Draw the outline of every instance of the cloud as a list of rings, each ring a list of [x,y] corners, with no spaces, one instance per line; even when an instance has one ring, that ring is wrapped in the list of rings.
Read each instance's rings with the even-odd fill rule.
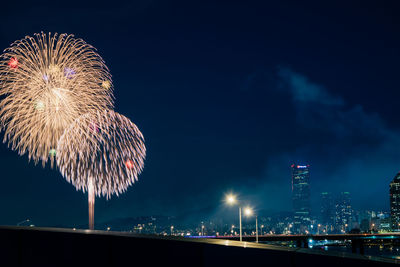
[[[329,93],[321,86],[311,82],[304,76],[300,74],[295,72],[288,68],[280,68],[278,72],[278,76],[285,82],[293,97],[293,100],[300,103],[309,104],[317,103],[329,106],[340,106],[344,105],[343,99],[333,96]]]
[[[341,191],[351,191],[353,195],[353,201],[356,207],[367,208],[388,208],[388,186],[390,181],[399,169],[400,147],[400,134],[387,126],[379,114],[366,111],[362,105],[346,103],[344,99],[334,95],[323,86],[313,82],[308,77],[288,68],[280,68],[277,73],[279,82],[277,87],[280,92],[288,95],[295,111],[296,125],[293,131],[293,138],[299,139],[298,146],[288,151],[284,151],[276,157],[285,158],[290,158],[294,160],[307,160],[312,166],[311,185],[316,205],[319,193],[324,190]],[[274,173],[282,172],[284,170],[275,170]]]
[[[335,96],[324,87],[310,81],[307,77],[287,68],[282,68],[277,72],[281,82],[280,87],[291,95],[292,101],[296,109],[297,122],[305,129],[316,131],[329,136],[335,139],[339,139],[346,143],[350,141],[355,145],[364,145],[379,144],[393,138],[397,138],[398,134],[387,128],[384,122],[378,114],[374,113],[367,113],[361,105],[357,104],[352,106],[346,103],[342,98]]]

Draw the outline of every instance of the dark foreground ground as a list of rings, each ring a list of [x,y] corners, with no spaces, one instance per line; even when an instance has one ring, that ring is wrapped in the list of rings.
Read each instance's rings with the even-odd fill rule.
[[[0,266],[49,266],[53,267],[60,266],[193,266],[296,266],[314,267],[331,266],[339,267],[348,266],[389,266],[400,262],[390,259],[335,252],[322,252],[305,249],[287,248],[269,245],[227,240],[177,238],[141,235],[135,235],[127,233],[47,228],[11,227],[0,227]]]

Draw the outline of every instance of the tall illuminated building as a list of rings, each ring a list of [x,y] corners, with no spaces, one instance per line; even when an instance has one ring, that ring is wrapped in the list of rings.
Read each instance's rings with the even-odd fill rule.
[[[292,190],[293,210],[294,214],[293,227],[293,233],[307,233],[310,223],[310,200],[309,169],[309,165],[301,165],[291,164],[292,176]]]
[[[400,171],[394,178],[391,182],[389,186],[390,188],[390,206],[391,216],[392,230],[396,231],[400,231]]]
[[[351,229],[352,225],[352,211],[350,199],[350,193],[348,192],[341,192],[337,200],[336,205],[335,225],[337,232],[342,233],[348,232]]]
[[[328,229],[331,229],[334,224],[335,212],[335,205],[334,200],[332,196],[332,193],[328,192],[322,192],[321,195],[321,216],[320,221],[326,230],[327,231],[331,231]]]

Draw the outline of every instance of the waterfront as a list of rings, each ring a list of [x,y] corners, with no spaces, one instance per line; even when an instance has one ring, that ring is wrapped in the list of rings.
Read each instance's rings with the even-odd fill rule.
[[[369,256],[375,256],[393,259],[400,259],[400,245],[395,245],[387,243],[382,243],[380,244],[376,243],[374,244],[365,244],[364,249],[364,255]],[[328,251],[339,252],[352,253],[352,247],[350,241],[342,242],[330,242],[322,241],[320,242],[314,241],[309,244],[309,249],[313,250],[322,251]],[[295,242],[259,242],[265,244],[278,245],[288,247],[296,247]]]

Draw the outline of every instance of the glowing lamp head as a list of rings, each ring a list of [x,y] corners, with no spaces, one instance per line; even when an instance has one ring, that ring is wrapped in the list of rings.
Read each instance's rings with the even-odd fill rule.
[[[126,160],[125,164],[128,169],[130,169],[134,168],[134,162],[131,160]]]
[[[9,67],[12,69],[17,69],[19,64],[19,62],[17,58],[15,57],[11,57],[11,58],[8,63]]]
[[[111,83],[108,81],[103,81],[102,83],[102,87],[106,89],[109,89],[111,87]]]
[[[250,208],[248,207],[244,209],[244,212],[246,216],[250,216],[253,215],[253,210]]]
[[[232,194],[230,194],[226,196],[226,202],[230,205],[232,205],[236,203],[237,201],[236,196]]]

